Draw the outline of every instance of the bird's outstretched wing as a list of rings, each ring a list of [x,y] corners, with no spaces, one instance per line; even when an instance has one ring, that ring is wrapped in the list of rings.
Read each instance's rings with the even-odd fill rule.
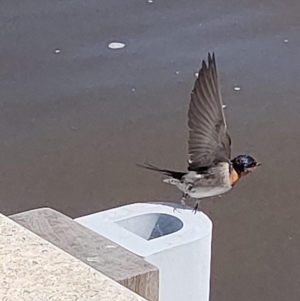
[[[188,146],[190,158],[188,169],[196,171],[204,170],[219,162],[230,162],[231,150],[231,140],[227,128],[220,91],[215,58],[214,54],[210,55],[210,52],[208,55],[208,65],[204,60],[202,63],[202,67],[196,80],[191,95],[191,99],[188,112],[189,140]]]

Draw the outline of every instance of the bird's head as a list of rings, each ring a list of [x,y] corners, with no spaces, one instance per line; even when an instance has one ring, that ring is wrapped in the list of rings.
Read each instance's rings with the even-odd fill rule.
[[[246,175],[251,172],[259,166],[262,164],[256,161],[252,156],[248,155],[240,155],[231,160],[232,165],[234,169],[238,174],[240,176]]]

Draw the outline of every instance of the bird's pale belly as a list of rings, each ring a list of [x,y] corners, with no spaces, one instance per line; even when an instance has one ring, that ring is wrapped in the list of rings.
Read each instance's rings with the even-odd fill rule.
[[[192,189],[188,193],[190,197],[199,199],[204,198],[210,197],[223,194],[229,191],[232,187],[231,186],[228,186],[224,187],[199,187]]]
[[[223,162],[211,168],[210,172],[206,175],[204,174],[200,175],[194,172],[189,172],[177,187],[185,193],[187,193],[190,197],[198,199],[215,196],[218,195],[223,194],[227,192],[232,188],[228,163]],[[187,189],[190,182],[191,188]]]
[[[186,174],[180,182],[178,179],[171,178],[163,180],[163,182],[177,186],[183,193],[188,195],[192,198],[200,199],[214,196],[223,194],[227,192],[232,188],[232,184],[235,179],[231,179],[231,176],[229,171],[229,167],[228,163],[221,163],[212,168],[208,174],[197,174],[196,172],[192,171]]]

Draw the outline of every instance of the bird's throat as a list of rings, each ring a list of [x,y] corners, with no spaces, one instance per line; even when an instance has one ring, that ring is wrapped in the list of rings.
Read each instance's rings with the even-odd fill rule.
[[[240,176],[234,168],[233,167],[230,173],[230,181],[232,187],[240,178]]]

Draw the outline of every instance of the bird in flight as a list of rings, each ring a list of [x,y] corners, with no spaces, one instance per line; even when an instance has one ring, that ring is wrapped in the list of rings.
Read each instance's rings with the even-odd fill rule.
[[[261,164],[249,154],[243,154],[231,159],[231,139],[227,127],[220,90],[216,64],[215,55],[208,53],[208,62],[203,61],[192,91],[188,112],[188,121],[189,131],[188,148],[190,157],[188,164],[187,172],[181,172],[158,168],[150,164],[138,165],[147,169],[163,173],[169,177],[162,181],[177,186],[182,193],[181,203],[184,207],[187,196],[196,199],[194,210],[196,213],[201,199],[223,194],[227,192],[244,176],[248,174]]]

